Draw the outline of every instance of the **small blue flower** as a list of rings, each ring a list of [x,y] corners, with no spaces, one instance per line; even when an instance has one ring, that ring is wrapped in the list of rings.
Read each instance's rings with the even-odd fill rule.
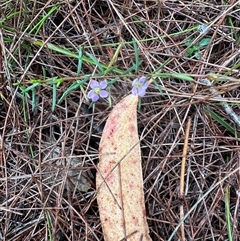
[[[105,80],[98,82],[100,81],[95,80],[91,80],[90,87],[93,89],[89,91],[88,95],[87,95],[89,99],[90,99],[94,102],[98,101],[100,97],[103,98],[109,97],[108,96],[108,92],[105,90],[107,86],[107,81]]]
[[[132,84],[133,88],[132,89],[132,93],[133,95],[137,95],[141,97],[143,97],[144,96],[149,85],[148,81],[146,81],[146,77],[144,76],[142,76],[142,77],[134,79],[133,83]]]
[[[209,27],[209,26],[202,24],[203,25],[199,25],[198,29],[202,35],[203,34],[204,34],[208,32],[210,28]]]

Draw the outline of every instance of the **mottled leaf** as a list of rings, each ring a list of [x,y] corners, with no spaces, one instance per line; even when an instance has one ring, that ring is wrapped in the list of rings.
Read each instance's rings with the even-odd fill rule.
[[[116,105],[111,112],[104,128],[99,148],[100,156],[96,181],[97,191],[97,198],[102,227],[105,241],[150,241],[149,230],[147,224],[144,197],[140,146],[137,128],[137,110],[138,97],[133,95],[129,95]]]

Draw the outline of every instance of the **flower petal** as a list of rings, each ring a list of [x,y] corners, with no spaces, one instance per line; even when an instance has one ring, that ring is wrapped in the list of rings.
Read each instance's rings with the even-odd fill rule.
[[[146,78],[147,77],[143,76],[139,78],[139,82],[141,83],[145,83],[146,82]]]
[[[150,84],[146,81],[142,86],[142,88],[147,89],[149,85]]]
[[[146,91],[145,89],[139,89],[138,94],[138,96],[143,97],[145,95]]]
[[[99,97],[99,95],[95,94],[92,99],[93,103],[94,102],[98,101]]]
[[[132,94],[134,95],[138,95],[138,89],[134,87],[132,89]]]
[[[101,81],[100,80],[99,87],[99,88],[104,89],[107,87],[107,81],[105,80]]]
[[[89,99],[91,99],[97,94],[93,91],[95,90],[91,90],[87,93],[89,94],[87,95]]]
[[[94,102],[95,102],[99,99],[99,95],[94,92],[96,91],[92,90],[87,94],[89,95],[87,95],[89,99],[90,99]]]
[[[138,82],[138,78],[137,78],[133,80],[132,85],[133,86],[135,86]]]
[[[107,97],[109,93],[105,90],[101,90],[100,93],[100,97],[102,98],[106,98]]]
[[[91,80],[90,85],[90,86],[92,89],[100,87],[99,86],[99,82],[96,80]]]

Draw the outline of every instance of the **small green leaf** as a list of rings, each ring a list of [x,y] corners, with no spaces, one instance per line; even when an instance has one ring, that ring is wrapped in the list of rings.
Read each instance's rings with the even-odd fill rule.
[[[195,51],[195,48],[188,48],[186,52],[184,54],[185,57],[189,57],[192,56]]]
[[[202,48],[210,44],[211,40],[210,38],[204,38],[200,40],[199,44],[200,48]]]
[[[27,91],[26,90],[25,86],[21,85],[19,85],[19,89],[20,89],[23,96],[25,97],[26,96],[27,98],[31,98],[30,97]],[[24,97],[23,100],[25,99]]]
[[[49,85],[57,84],[58,87],[64,80],[65,79],[61,78],[54,77],[49,79],[45,82]]]
[[[58,88],[64,80],[62,79],[64,78],[59,78],[57,79],[56,80],[56,84]]]
[[[13,86],[19,86],[20,84],[20,82],[18,81],[16,82],[15,83],[14,81]]]
[[[39,83],[39,85],[42,81],[39,79],[31,79],[31,83],[34,84],[35,83]]]
[[[193,38],[190,37],[186,39],[185,42],[185,46],[187,46],[187,47],[191,45],[193,42]]]
[[[194,56],[195,58],[199,60],[200,59],[200,55],[199,52],[196,52]]]

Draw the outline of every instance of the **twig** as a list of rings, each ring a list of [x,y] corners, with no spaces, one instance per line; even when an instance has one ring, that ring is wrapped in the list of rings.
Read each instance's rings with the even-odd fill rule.
[[[187,124],[185,136],[184,145],[182,161],[181,169],[180,182],[180,199],[182,199],[183,201],[184,195],[184,178],[186,162],[186,158],[188,149],[188,145],[189,135],[191,123],[191,118],[189,118]],[[184,223],[184,221],[181,226],[181,240],[183,241],[185,240]],[[182,220],[184,216],[183,202],[180,207],[180,220]]]

